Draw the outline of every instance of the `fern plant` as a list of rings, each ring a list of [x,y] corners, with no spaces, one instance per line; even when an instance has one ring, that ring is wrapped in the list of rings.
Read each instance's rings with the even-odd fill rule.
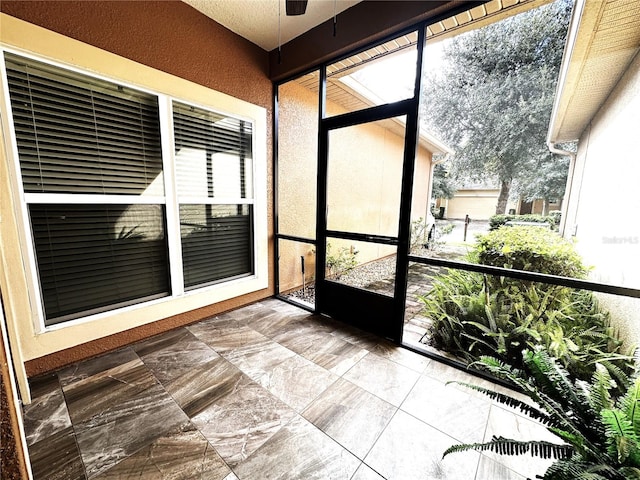
[[[614,395],[616,383],[605,366],[597,364],[591,381],[572,380],[565,368],[542,347],[532,350],[525,350],[522,354],[524,369],[517,369],[493,357],[484,356],[475,364],[498,377],[509,381],[533,401],[535,406],[492,390],[462,382],[453,382],[483,393],[499,403],[518,409],[524,414],[544,425],[563,442],[557,444],[544,441],[520,441],[494,436],[490,442],[455,445],[446,450],[443,455],[467,450],[492,451],[505,455],[520,455],[528,453],[555,461],[540,478],[547,480],[617,480],[640,479],[640,380],[635,373],[625,380],[628,386],[624,394],[618,397]]]

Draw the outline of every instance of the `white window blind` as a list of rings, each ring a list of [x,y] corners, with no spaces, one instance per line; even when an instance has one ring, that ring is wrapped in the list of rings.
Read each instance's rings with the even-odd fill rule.
[[[169,294],[169,280],[164,205],[138,201],[146,196],[164,197],[164,189],[158,106],[156,96],[5,52],[5,61],[23,188],[28,195],[28,207],[46,325],[50,325],[96,312]]]
[[[6,64],[24,188],[27,192],[147,195],[160,196],[164,194],[157,97],[125,87],[30,60],[6,53]]]
[[[174,102],[173,115],[176,167],[182,249],[184,284],[187,289],[217,282],[221,280],[252,274],[254,270],[253,247],[252,124],[243,120],[223,115],[200,108]]]

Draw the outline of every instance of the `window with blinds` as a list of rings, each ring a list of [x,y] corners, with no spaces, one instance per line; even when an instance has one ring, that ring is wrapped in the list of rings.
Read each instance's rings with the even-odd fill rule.
[[[254,270],[252,219],[253,212],[252,161],[252,126],[250,122],[216,113],[201,108],[173,102],[173,115],[176,173],[183,261],[183,273],[185,288],[190,289],[232,278],[252,274]]]
[[[170,294],[165,225],[165,205],[158,99],[153,95],[9,53],[4,53],[11,106],[22,181],[31,227],[46,325],[51,325],[97,312]]]
[[[254,235],[253,122],[178,102],[161,93],[153,94],[9,52],[3,52],[23,194],[23,210],[28,217],[45,327],[102,312],[163,297],[179,296],[184,292],[255,274]],[[173,119],[161,117],[160,104],[171,106]],[[174,154],[174,170],[165,169],[163,159]],[[165,184],[176,185],[176,194],[166,195]]]

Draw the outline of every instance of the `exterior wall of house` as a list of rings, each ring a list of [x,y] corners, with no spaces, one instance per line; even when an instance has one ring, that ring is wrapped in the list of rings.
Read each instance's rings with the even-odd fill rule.
[[[498,189],[485,190],[469,189],[470,190],[462,189],[456,192],[455,196],[447,201],[445,209],[445,218],[450,219],[464,219],[467,213],[472,220],[488,220],[495,212],[499,191]]]
[[[267,53],[204,16],[182,2],[20,2],[2,1],[0,40],[6,46],[88,70],[188,101],[239,114],[255,122],[256,149],[253,158],[259,158],[264,168],[257,194],[264,213],[257,241],[258,251],[256,282],[241,288],[236,286],[222,287],[213,294],[191,294],[175,300],[156,303],[119,314],[104,314],[94,321],[44,330],[39,329],[35,320],[34,294],[30,287],[29,268],[24,262],[26,240],[16,193],[17,180],[10,164],[13,160],[4,144],[0,142],[0,193],[1,197],[0,248],[2,267],[0,281],[14,360],[23,398],[29,401],[26,378],[136,341],[269,296],[273,294],[271,237],[273,231],[271,215],[271,124],[272,85],[267,76]]]
[[[333,131],[330,138],[330,167],[328,193],[329,229],[386,235],[397,235],[398,216],[404,146],[404,137],[390,130],[385,124],[377,123]],[[310,238],[315,237],[318,103],[318,94],[292,81],[279,88],[279,142],[278,146],[279,186],[278,224],[280,233]],[[280,291],[285,291],[302,286],[300,255],[305,257],[305,273],[308,281],[314,277],[315,262],[312,245],[282,241],[280,245]],[[417,158],[412,209],[413,219],[426,217],[432,153],[420,146]],[[364,263],[395,253],[395,248],[335,239],[330,241],[332,253],[344,247],[357,250],[357,262]],[[339,104],[328,102],[327,111],[331,116],[345,112]]]
[[[565,236],[575,235],[578,249],[587,264],[594,266],[591,276],[596,281],[640,289],[640,197],[638,193],[640,137],[637,133],[640,129],[640,55],[637,55],[625,74],[582,135],[579,141],[574,178],[568,209]],[[620,327],[624,336],[632,343],[640,345],[640,299],[607,296],[603,296],[603,304],[611,310],[612,316]]]
[[[541,215],[544,213],[544,199],[537,199],[533,201],[532,209],[531,213]],[[562,206],[560,202],[549,202],[548,207],[547,205],[548,212],[556,210],[560,210]]]

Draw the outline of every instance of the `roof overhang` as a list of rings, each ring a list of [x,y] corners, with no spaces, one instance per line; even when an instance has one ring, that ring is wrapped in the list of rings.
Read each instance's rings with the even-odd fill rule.
[[[608,97],[640,49],[640,2],[636,0],[576,0],[567,38],[548,134],[548,142],[559,143],[577,140]]]

